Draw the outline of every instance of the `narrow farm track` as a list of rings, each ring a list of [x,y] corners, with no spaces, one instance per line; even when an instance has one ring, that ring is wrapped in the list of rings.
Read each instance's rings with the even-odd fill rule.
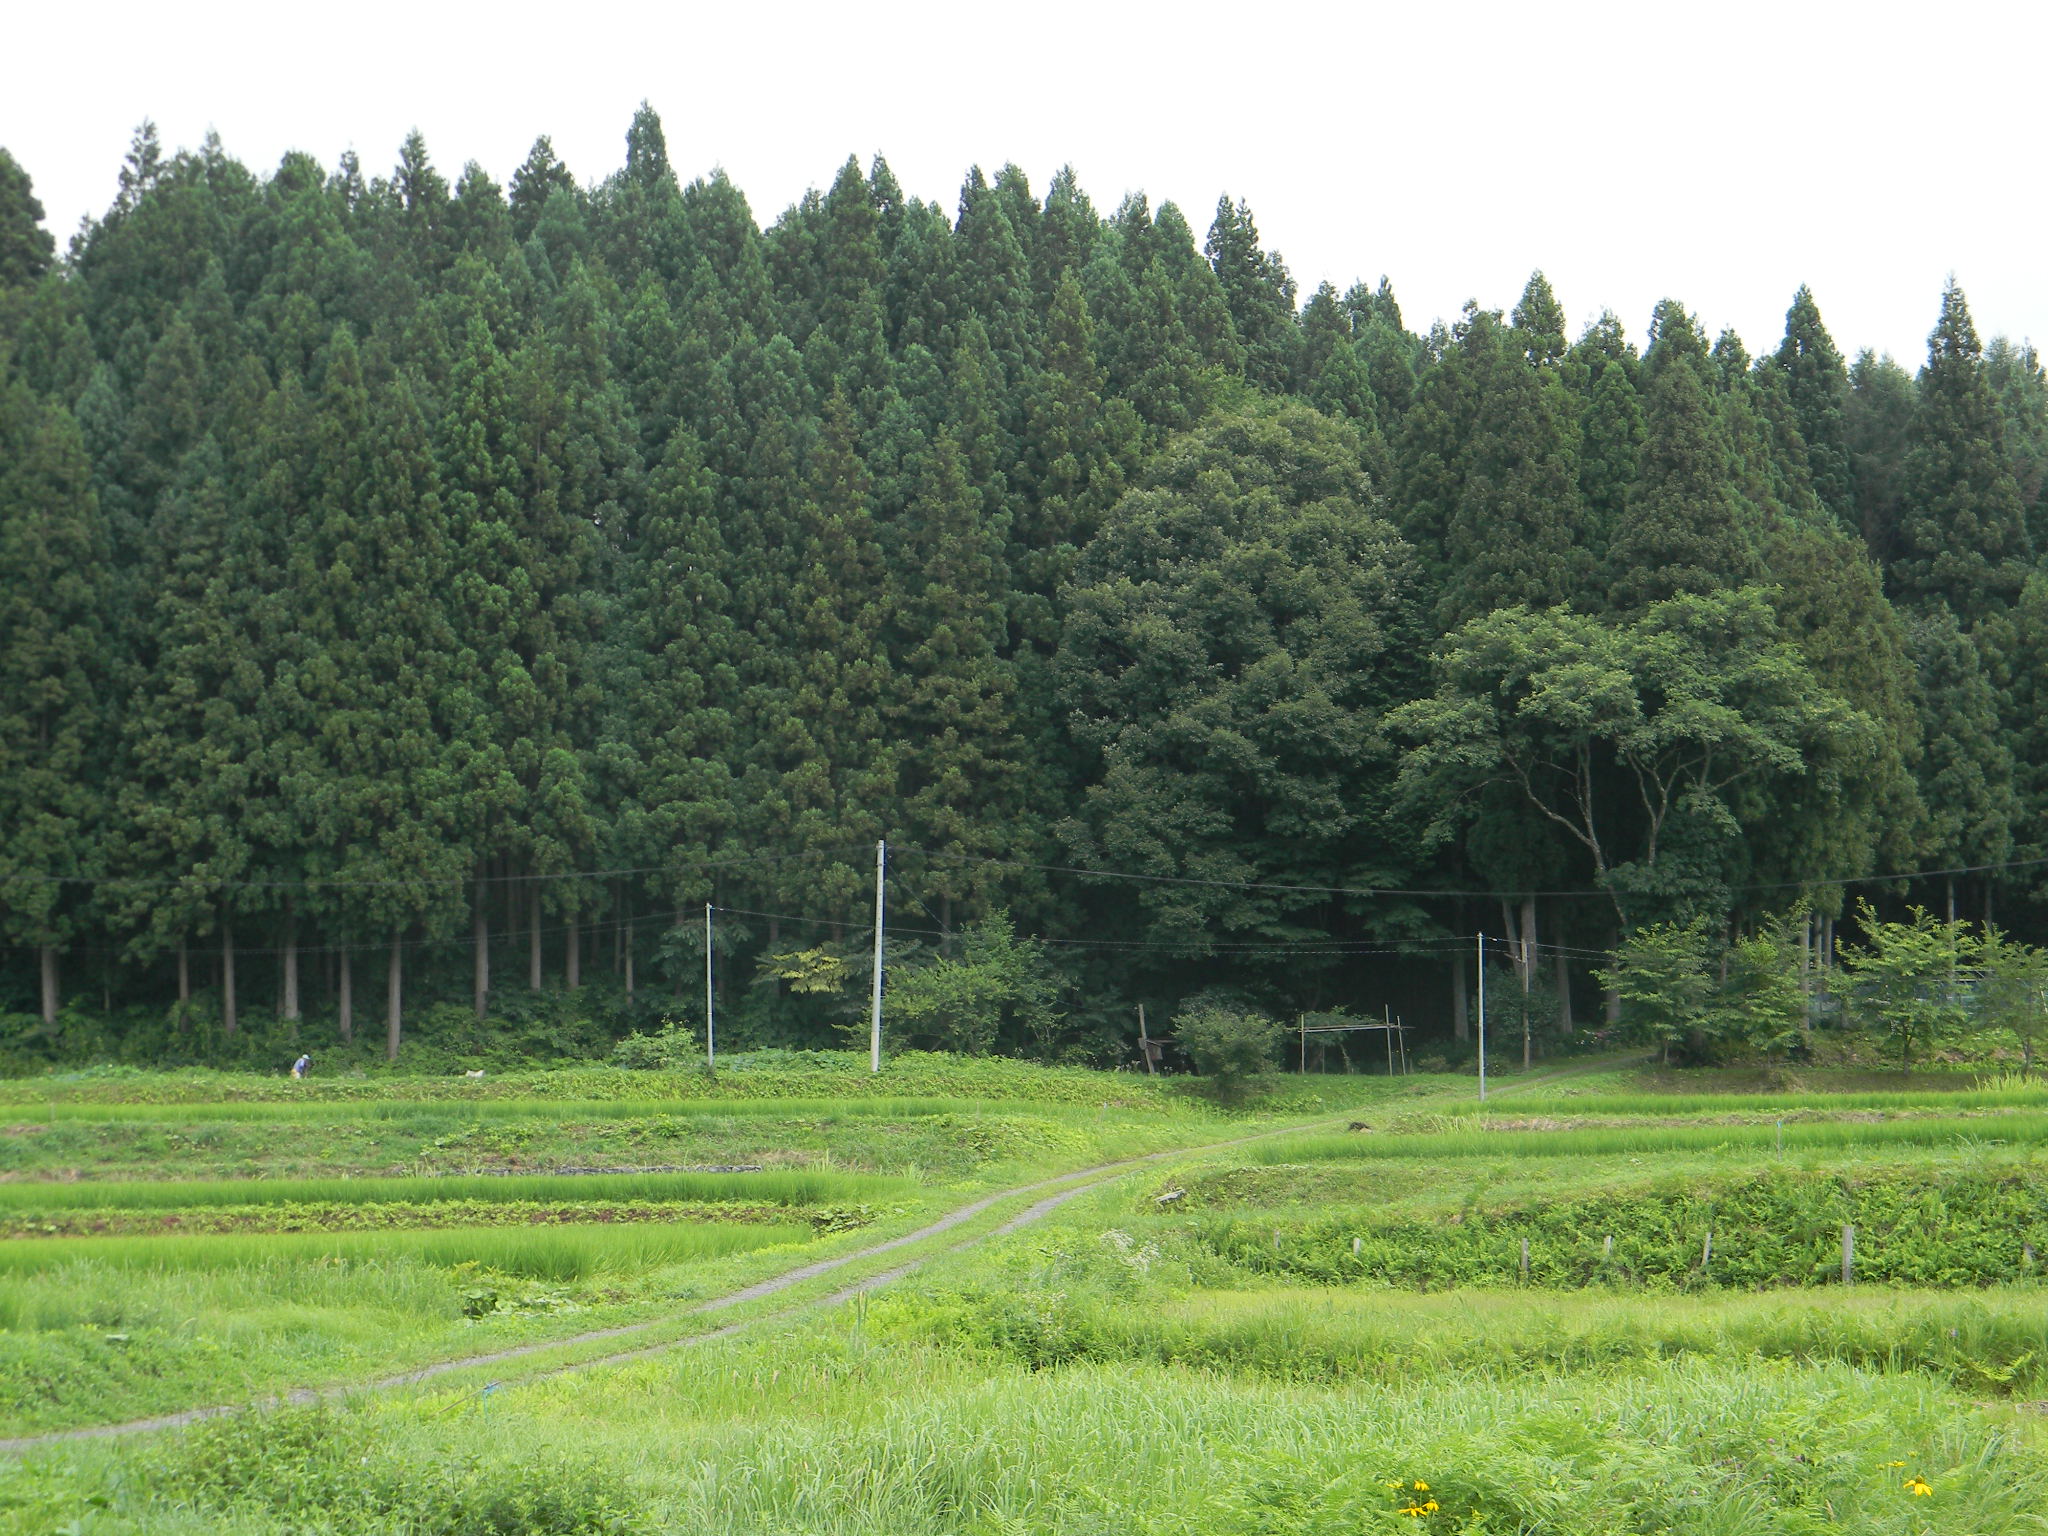
[[[520,1374],[518,1379],[531,1380],[635,1360],[731,1336],[748,1328],[844,1303],[911,1274],[936,1258],[961,1252],[1034,1223],[1068,1202],[1138,1168],[1168,1160],[1201,1156],[1280,1136],[1298,1134],[1348,1117],[1324,1115],[1244,1136],[1170,1149],[1050,1176],[980,1197],[913,1231],[833,1258],[814,1261],[658,1318],[484,1353],[457,1357],[360,1382],[294,1390],[252,1402],[213,1405],[123,1422],[0,1439],[0,1454],[16,1454],[60,1443],[131,1436],[186,1426],[235,1412],[340,1400],[355,1395],[419,1385],[453,1373],[475,1370],[612,1340],[638,1337],[782,1293],[837,1270],[939,1238],[1004,1202],[1061,1185],[996,1227],[957,1243],[937,1247],[816,1299],[707,1330]],[[1494,1094],[1525,1090],[1614,1065],[1611,1061],[1594,1066],[1581,1064],[1519,1079]]]

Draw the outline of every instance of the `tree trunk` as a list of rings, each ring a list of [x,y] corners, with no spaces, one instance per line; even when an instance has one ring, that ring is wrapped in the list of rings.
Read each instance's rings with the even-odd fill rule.
[[[1952,876],[1946,879],[1946,919],[1951,924],[1955,923],[1956,917],[1955,883]]]
[[[1559,1023],[1568,1036],[1575,1030],[1569,957],[1560,952],[1556,958],[1556,983],[1559,1006]]]
[[[282,1017],[293,1026],[293,1036],[296,1041],[296,1027],[301,1017],[299,955],[296,939],[296,918],[295,905],[288,899],[286,906],[285,944],[283,960]]]
[[[565,919],[565,978],[568,989],[575,990],[580,987],[580,930],[577,916],[571,912]]]
[[[1604,988],[1604,1016],[1607,1026],[1611,1028],[1618,1026],[1621,1020],[1621,1001],[1619,991],[1610,984]],[[1614,934],[1613,948],[1617,950],[1622,939],[1618,930]]]
[[[529,977],[530,990],[541,991],[543,980],[541,921],[541,897],[538,885],[534,884],[530,890],[529,913],[530,938]]]
[[[1467,1042],[1471,1036],[1468,993],[1468,978],[1464,966],[1464,956],[1461,952],[1450,960],[1454,1039],[1460,1043]]]
[[[352,952],[345,943],[338,949],[338,982],[337,1019],[340,1038],[345,1044],[353,1041],[352,993]]]
[[[57,952],[54,945],[43,944],[39,951],[41,986],[41,1015],[44,1026],[55,1026],[58,1009],[58,975]]]
[[[940,911],[941,937],[941,955],[950,956],[953,946],[952,901],[950,896],[942,896]]]
[[[633,1002],[635,990],[634,953],[630,926],[622,922],[621,929],[623,940],[623,982],[626,1001],[629,1005]]]
[[[235,976],[235,955],[232,926],[227,917],[223,915],[222,926],[221,975],[223,1032],[229,1035],[235,1034],[238,1029]]]
[[[488,888],[480,870],[475,880],[473,902],[473,937],[474,959],[473,996],[475,1016],[480,1019],[486,1016],[490,978],[487,898]]]
[[[189,1003],[191,995],[189,956],[186,940],[181,935],[177,950],[177,974],[178,996],[180,1004]]]
[[[402,930],[393,932],[389,954],[387,977],[387,1034],[386,1049],[387,1059],[394,1061],[398,1058],[402,1032]]]

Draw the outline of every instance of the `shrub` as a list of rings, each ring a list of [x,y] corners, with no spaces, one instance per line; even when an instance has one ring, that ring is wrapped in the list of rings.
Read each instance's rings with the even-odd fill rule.
[[[1283,1030],[1277,1021],[1255,1012],[1240,1011],[1201,1002],[1174,1020],[1174,1036],[1197,1071],[1210,1080],[1214,1095],[1224,1102],[1239,1102],[1258,1079],[1275,1069]]]

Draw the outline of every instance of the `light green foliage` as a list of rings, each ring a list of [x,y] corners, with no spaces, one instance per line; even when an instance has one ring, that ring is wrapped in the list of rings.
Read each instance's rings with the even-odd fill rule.
[[[1725,1032],[1746,1047],[1769,1056],[1785,1053],[1798,1039],[1807,1022],[1808,999],[1801,983],[1798,948],[1792,933],[1792,925],[1805,919],[1803,908],[1768,920],[1759,928],[1737,939],[1729,948],[1727,978],[1719,1008]]]
[[[1963,1027],[1970,1017],[1963,977],[1975,964],[1982,952],[1983,942],[1962,920],[1940,921],[1916,905],[1905,922],[1883,921],[1868,902],[1859,904],[1858,919],[1866,943],[1842,948],[1841,963],[1855,981],[1851,1004],[1898,1047],[1902,1066],[1910,1065],[1914,1045],[1929,1049]]]
[[[1285,1030],[1278,1020],[1209,1002],[1187,1010],[1174,1019],[1174,1037],[1191,1062],[1210,1081],[1218,1098],[1230,1103],[1241,1100],[1254,1082],[1276,1066]]]
[[[1977,958],[1980,969],[1974,997],[1981,1018],[2011,1030],[2022,1041],[2024,1072],[2032,1069],[2037,1045],[2048,1030],[2048,950],[2016,940],[1987,924],[1980,938]]]
[[[1604,986],[1612,988],[1623,1001],[1624,1019],[1636,1025],[1647,1038],[1662,1045],[1668,1058],[1671,1046],[1701,1045],[1707,1032],[1714,998],[1714,982],[1709,966],[1709,945],[1704,918],[1696,917],[1685,924],[1663,923],[1636,930],[1618,946],[1613,967],[1594,973]]]
[[[884,1025],[901,1024],[917,1036],[932,1038],[941,1048],[973,1056],[985,1055],[1003,1038],[1030,1042],[1043,1055],[1055,1037],[1061,1015],[1055,1007],[1059,986],[1047,968],[1042,944],[1019,938],[1007,911],[999,910],[971,925],[960,936],[958,958],[942,953],[924,965],[896,974],[885,994]]]

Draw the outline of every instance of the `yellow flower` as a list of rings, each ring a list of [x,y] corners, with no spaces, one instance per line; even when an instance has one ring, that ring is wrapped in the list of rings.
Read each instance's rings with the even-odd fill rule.
[[[1911,1495],[1916,1497],[1930,1495],[1932,1491],[1931,1487],[1923,1477],[1916,1475],[1905,1480],[1904,1487]]]
[[[1417,1479],[1413,1485],[1414,1489],[1418,1491],[1429,1491],[1429,1485],[1424,1481]]]
[[[1901,1460],[1894,1460],[1880,1464],[1886,1468],[1901,1468],[1906,1464]]]
[[[1426,1512],[1422,1506],[1416,1505],[1412,1505],[1401,1508],[1398,1512],[1409,1517],[1417,1517],[1422,1515]]]
[[[1428,1512],[1436,1512],[1439,1508],[1438,1502],[1431,1498],[1424,1504],[1423,1508]]]

